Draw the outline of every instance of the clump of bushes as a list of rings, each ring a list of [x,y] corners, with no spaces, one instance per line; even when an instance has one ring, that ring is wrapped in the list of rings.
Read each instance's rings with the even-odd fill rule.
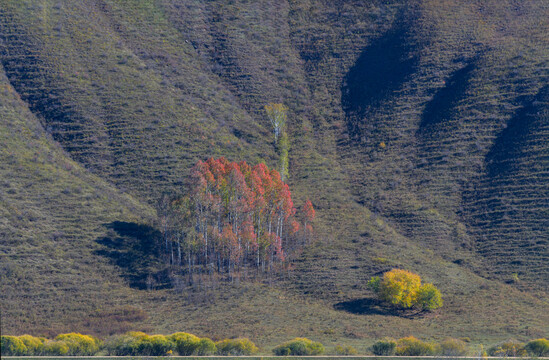
[[[100,340],[92,336],[75,333],[61,334],[51,341],[44,338],[36,337],[30,335],[12,336],[2,336],[1,341],[2,355],[11,356],[39,356],[43,355],[56,356],[72,355],[73,356],[83,356],[94,355],[101,349],[102,345]]]
[[[44,355],[57,356],[61,356],[68,355],[69,351],[69,347],[64,341],[50,340],[51,341],[47,341],[44,345]]]
[[[173,342],[175,351],[182,356],[189,356],[195,354],[199,346],[200,338],[192,334],[182,332],[178,332],[173,334],[168,337]]]
[[[253,342],[248,339],[244,338],[237,339],[227,339],[217,342],[215,345],[217,349],[217,355],[230,355],[237,356],[248,355],[252,355],[258,352],[258,349]]]
[[[541,339],[533,340],[529,342],[525,345],[525,348],[529,355],[539,357],[544,357],[549,356],[549,340],[548,340],[544,338]]]
[[[527,351],[524,344],[514,340],[510,340],[505,342],[501,343],[489,348],[488,353],[490,356],[503,357],[521,357],[527,355]]]
[[[448,338],[440,343],[440,349],[439,354],[445,356],[463,356],[467,354],[468,350],[467,344],[463,341],[458,339]]]
[[[128,332],[124,334],[117,336],[113,338],[106,344],[106,348],[109,355],[120,356],[134,356],[138,355],[140,344],[143,339],[149,335],[141,332]]]
[[[397,341],[397,344],[395,354],[399,356],[431,356],[436,354],[436,345],[432,343],[428,343],[420,340],[412,336],[408,337],[402,338]]]
[[[28,335],[14,336],[4,335],[0,337],[1,356],[91,356],[105,349],[108,355],[125,356],[165,356],[173,353],[183,356],[204,356],[211,355],[236,356],[255,355],[259,350],[253,342],[245,338],[227,339],[214,343],[211,339],[198,337],[192,334],[180,332],[169,335],[148,335],[142,332],[128,332],[124,334],[113,337],[104,344],[98,339],[92,336],[77,333],[61,334],[51,340],[45,338]],[[466,342],[460,339],[448,338],[438,344],[422,341],[412,336],[397,340],[386,338],[377,341],[369,348],[375,356],[431,356],[435,355],[448,356],[465,356],[469,350]],[[549,355],[549,340],[543,338],[530,341],[526,344],[511,340],[495,345],[488,349],[488,355],[499,357],[544,357]],[[325,349],[321,343],[305,338],[296,338],[277,346],[273,350],[274,354],[280,356],[302,356],[323,354]],[[357,355],[356,349],[350,346],[338,346],[334,349],[337,355]]]
[[[370,279],[367,286],[375,293],[380,300],[395,307],[404,309],[414,307],[423,310],[431,311],[441,307],[443,303],[441,293],[433,284],[427,283],[421,285],[421,277],[411,272],[399,269],[393,269],[385,273],[382,278],[376,276]]]
[[[167,355],[171,351],[173,351],[174,343],[170,341],[163,335],[153,335],[151,336],[147,336],[140,341],[138,348],[138,354],[142,356],[160,356]]]
[[[98,339],[92,336],[75,333],[61,334],[51,340],[30,335],[14,336],[1,336],[1,354],[7,356],[88,356],[97,354],[101,350],[105,349],[108,355],[123,356],[162,356],[174,353],[184,356],[197,355],[201,356],[215,354],[217,350],[215,343],[207,338],[200,338],[194,335],[180,332],[168,336],[160,335],[148,335],[142,332],[130,332],[113,337],[104,344]],[[258,350],[253,343],[247,339],[237,339],[224,342],[223,354],[232,355],[252,355]]]
[[[28,356],[34,356],[32,355],[38,356],[43,354],[44,350],[44,342],[47,340],[44,338],[35,337],[30,335],[22,335],[18,337],[23,343],[25,345],[27,349],[26,354]]]
[[[371,350],[372,351],[374,355],[383,356],[391,356],[395,354],[396,349],[397,345],[397,341],[391,338],[386,338],[376,342],[372,345]]]
[[[106,346],[109,355],[122,356],[161,356],[173,353],[183,356],[199,355],[200,356],[211,355],[216,353],[216,347],[213,341],[207,338],[200,338],[192,334],[181,332],[175,333],[167,336],[161,335],[154,335],[150,336],[141,332],[129,332],[125,334],[114,338]]]
[[[27,348],[23,342],[18,337],[14,336],[1,336],[0,343],[1,355],[6,356],[23,356],[27,354]]]
[[[438,344],[422,341],[412,336],[396,340],[389,338],[385,338],[374,343],[370,349],[374,355],[383,356],[390,356],[394,355],[405,356],[429,356],[433,355],[454,356],[464,356],[468,351],[467,344],[461,340],[449,338]]]
[[[67,345],[68,349],[67,355],[76,356],[86,356],[93,355],[98,352],[102,344],[100,340],[94,337],[88,335],[84,335],[77,333],[69,333],[67,334],[61,334],[57,336],[54,340],[61,342],[63,342]]]
[[[273,350],[274,354],[278,356],[283,356],[294,355],[298,356],[309,355],[319,355],[325,352],[324,346],[319,342],[315,342],[309,339],[305,338],[296,338],[277,346]]]
[[[199,340],[199,345],[195,351],[195,355],[202,356],[206,356],[215,354],[217,350],[215,343],[210,339],[208,338],[203,338]]]

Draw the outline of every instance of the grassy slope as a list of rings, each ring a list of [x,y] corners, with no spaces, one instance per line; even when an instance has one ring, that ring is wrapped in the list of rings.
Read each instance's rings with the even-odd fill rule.
[[[42,331],[46,328],[106,332],[105,325],[83,320],[105,308],[128,304],[144,309],[149,317],[129,326],[162,332],[187,330],[215,337],[247,335],[265,346],[300,334],[330,343],[347,342],[361,348],[375,337],[415,335],[424,337],[467,336],[482,342],[508,337],[531,338],[547,333],[547,302],[497,281],[484,280],[474,273],[488,274],[475,248],[493,246],[493,240],[480,242],[481,234],[495,227],[473,224],[469,218],[478,208],[469,208],[467,183],[483,185],[484,157],[502,124],[509,120],[518,104],[497,94],[516,93],[519,89],[500,91],[508,85],[507,72],[517,72],[517,85],[530,73],[543,70],[547,54],[539,51],[543,33],[534,26],[543,5],[533,0],[517,10],[490,1],[482,10],[472,2],[457,7],[451,2],[424,3],[406,9],[406,42],[414,46],[401,50],[420,59],[397,85],[385,84],[392,91],[373,105],[342,108],[342,84],[354,81],[360,93],[363,79],[345,75],[366,73],[360,64],[373,65],[364,54],[390,29],[402,6],[360,1],[222,2],[138,1],[1,1],[1,27],[5,46],[2,61],[10,78],[4,87],[20,94],[30,108],[4,94],[1,99],[20,113],[1,125],[3,137],[17,143],[9,147],[14,164],[24,161],[34,143],[24,131],[10,139],[11,126],[27,126],[42,134],[40,156],[55,152],[42,161],[61,175],[43,174],[34,162],[21,171],[9,161],[3,162],[2,179],[14,184],[41,183],[26,188],[26,197],[17,196],[19,190],[2,192],[2,211],[10,215],[1,227],[8,235],[2,244],[7,272],[2,328],[7,332]],[[221,286],[204,296],[182,296],[165,289],[150,293],[127,288],[117,275],[126,273],[90,251],[100,248],[94,240],[114,234],[100,224],[117,220],[143,222],[151,214],[150,206],[161,191],[181,188],[190,165],[199,158],[223,155],[233,159],[277,161],[261,106],[270,101],[282,101],[290,105],[292,145],[290,181],[298,204],[310,196],[318,211],[319,244],[307,250],[289,278],[280,279],[274,289],[259,284],[240,287]],[[406,320],[369,307],[364,284],[371,275],[394,266],[410,268],[436,284],[446,295],[445,310],[430,316]],[[506,279],[511,272],[519,272],[527,287],[543,285],[543,272],[531,271],[547,264],[542,250],[520,258],[529,259],[518,271],[503,262],[496,275]],[[28,252],[56,265],[55,275],[27,265],[35,257],[14,257]],[[31,209],[41,215],[31,222],[14,217],[16,209]],[[532,76],[522,92],[537,94],[543,78]],[[68,153],[63,153],[40,129],[41,122]],[[536,124],[536,132],[524,136],[537,145],[544,134]],[[504,64],[517,53],[524,57],[513,70]],[[430,101],[438,101],[432,109],[449,108],[441,113],[422,111]],[[17,306],[26,295],[40,306]],[[43,194],[64,205],[56,206],[41,200]],[[65,161],[78,170],[78,177],[66,169]],[[70,244],[69,256],[55,253]],[[476,67],[460,72],[474,58]],[[43,279],[59,286],[42,288]],[[334,310],[337,303],[354,313]],[[91,295],[83,307],[77,299]],[[69,155],[87,169],[67,159]],[[535,153],[527,156],[546,159]]]
[[[107,233],[103,225],[117,219],[121,221],[143,221],[151,216],[151,209],[139,203],[87,171],[71,159],[53,142],[7,80],[1,67],[0,82],[2,94],[0,105],[2,124],[0,129],[1,159],[1,176],[0,210],[2,214],[1,242],[2,284],[2,320],[13,332],[24,332],[36,327],[37,331],[66,329],[68,323],[75,321],[80,322],[82,314],[92,313],[102,308],[117,307],[119,302],[125,303],[127,291],[118,271],[93,253],[100,247],[94,241]],[[81,314],[76,317],[67,313]]]

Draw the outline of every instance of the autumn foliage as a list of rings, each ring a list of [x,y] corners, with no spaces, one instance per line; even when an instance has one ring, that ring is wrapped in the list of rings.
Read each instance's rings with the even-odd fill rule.
[[[439,290],[433,285],[429,283],[421,284],[421,277],[414,273],[405,270],[397,269],[393,269],[385,273],[382,278],[374,277],[367,283],[370,288],[382,301],[395,307],[402,308],[408,308],[415,307],[421,310],[426,310],[431,311],[441,307],[443,302]]]
[[[289,186],[282,181],[279,172],[261,164],[251,167],[245,162],[230,162],[223,158],[200,161],[192,169],[190,187],[184,196],[176,198],[164,197],[158,209],[159,223],[163,236],[163,246],[171,264],[179,267],[187,273],[191,282],[194,272],[208,272],[225,273],[232,277],[245,269],[255,269],[259,272],[271,271],[275,267],[284,263],[288,255],[293,253],[309,240],[312,235],[311,223],[314,219],[314,210],[309,200],[305,205],[303,218],[305,222],[304,227],[299,224]]]

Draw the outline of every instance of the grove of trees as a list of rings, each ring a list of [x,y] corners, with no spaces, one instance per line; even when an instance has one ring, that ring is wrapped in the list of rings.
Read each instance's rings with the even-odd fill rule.
[[[195,274],[227,274],[230,279],[254,273],[267,273],[284,266],[289,258],[310,241],[312,237],[312,223],[316,214],[311,202],[307,201],[299,215],[294,205],[289,187],[282,180],[279,172],[262,164],[250,166],[245,162],[230,162],[224,158],[216,159],[211,158],[206,161],[199,161],[192,170],[190,188],[181,196],[174,197],[164,196],[158,206],[158,221],[162,234],[162,246],[166,259],[173,268],[181,274],[186,274],[188,282],[192,284]]]

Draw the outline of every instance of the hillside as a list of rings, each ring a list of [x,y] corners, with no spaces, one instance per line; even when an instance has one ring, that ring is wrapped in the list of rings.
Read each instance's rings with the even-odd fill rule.
[[[308,336],[329,344],[349,343],[361,350],[378,337],[414,335],[423,338],[466,337],[483,343],[511,338],[528,339],[546,335],[549,330],[549,140],[549,4],[543,0],[314,1],[68,0],[0,0],[0,234],[2,333],[48,334],[72,330],[105,335],[130,329],[160,332],[183,330],[211,337],[248,336],[265,347],[294,336]],[[201,292],[174,292],[154,252],[154,207],[163,192],[183,192],[192,165],[201,158],[218,157],[276,166],[277,155],[263,105],[279,101],[289,106],[290,184],[297,207],[310,197],[317,211],[316,242],[294,263],[294,270],[264,284],[220,284]],[[396,266],[410,269],[442,289],[445,308],[428,316],[402,318],[377,307],[365,285],[368,278]],[[157,283],[155,291],[144,290],[147,276]]]

